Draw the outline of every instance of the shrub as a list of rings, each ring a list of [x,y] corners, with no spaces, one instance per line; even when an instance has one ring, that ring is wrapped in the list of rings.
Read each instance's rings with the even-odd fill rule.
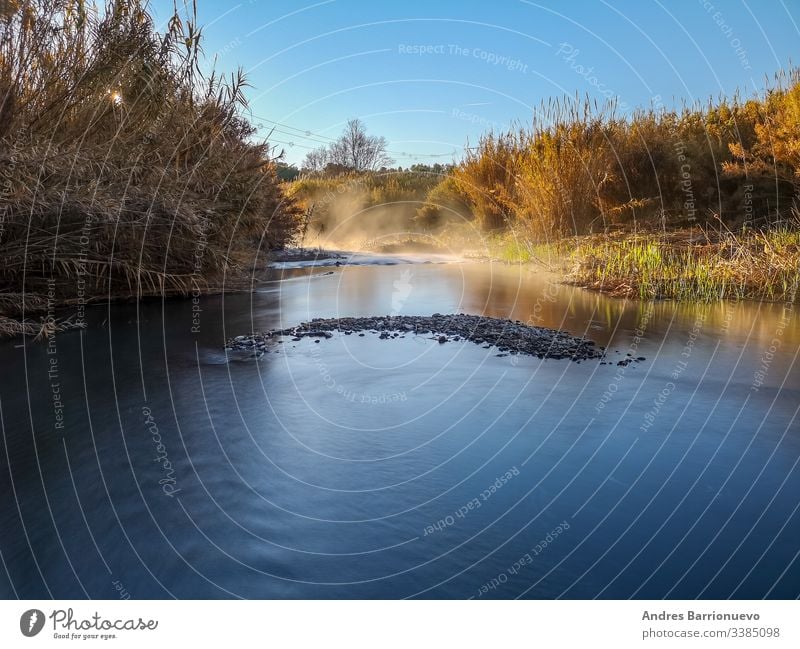
[[[240,116],[246,82],[240,73],[227,79],[199,74],[200,30],[192,19],[174,15],[165,33],[156,32],[145,1],[112,0],[100,11],[79,0],[19,0],[0,3],[0,169],[5,183],[0,201],[3,223],[0,251],[5,262],[0,273],[0,311],[7,314],[43,306],[47,286],[55,286],[59,302],[75,299],[78,284],[88,297],[186,292],[193,286],[207,288],[246,270],[256,246],[281,247],[293,236],[298,210],[281,195],[268,144],[252,144],[253,128]]]
[[[730,227],[789,221],[800,187],[800,85],[797,71],[778,76],[778,84],[763,97],[742,102],[738,97],[670,112],[658,107],[638,111],[626,118],[617,117],[613,102],[599,107],[587,101],[551,102],[541,108],[540,117],[531,128],[484,136],[453,173],[453,179],[485,231],[513,228],[540,240],[609,230],[620,225],[627,228],[664,228],[712,222]]]

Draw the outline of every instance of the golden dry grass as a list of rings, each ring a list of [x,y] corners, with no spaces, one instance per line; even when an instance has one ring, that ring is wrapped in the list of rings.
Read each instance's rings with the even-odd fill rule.
[[[800,193],[800,76],[796,70],[778,75],[776,83],[763,97],[742,101],[738,96],[672,112],[658,106],[619,117],[613,103],[598,107],[588,101],[554,101],[543,105],[531,127],[508,132],[486,134],[455,170],[452,177],[485,231],[513,229],[534,240],[550,240],[561,237],[603,232],[622,227],[629,230],[660,228],[667,229],[718,221],[733,229],[744,225],[752,229],[790,221]]]
[[[0,253],[3,259],[0,277],[0,332],[18,333],[13,321],[41,312],[47,285],[54,283],[59,305],[76,299],[188,292],[195,286],[206,290],[245,272],[256,247],[280,247],[295,234],[298,210],[280,191],[269,145],[253,142],[254,130],[242,116],[244,77],[204,77],[199,70],[201,31],[192,17],[175,15],[164,33],[157,33],[144,1],[112,0],[102,10],[78,0],[6,0],[0,4],[0,191]]]

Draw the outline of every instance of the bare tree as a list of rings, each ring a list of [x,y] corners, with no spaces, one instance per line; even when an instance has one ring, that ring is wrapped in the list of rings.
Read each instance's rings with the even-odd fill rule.
[[[303,165],[304,169],[312,171],[321,171],[328,165],[333,165],[357,171],[372,171],[391,165],[394,161],[388,154],[386,150],[387,143],[384,137],[372,136],[367,134],[365,126],[362,121],[356,118],[348,121],[343,133],[336,141],[325,147],[311,151],[307,154]]]
[[[323,170],[328,162],[328,150],[325,146],[309,151],[306,155],[302,165],[302,170],[305,171],[318,172]]]

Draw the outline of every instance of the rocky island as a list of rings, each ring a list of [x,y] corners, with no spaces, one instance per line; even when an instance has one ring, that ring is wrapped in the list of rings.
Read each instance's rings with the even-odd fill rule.
[[[269,345],[284,337],[289,337],[297,341],[305,337],[311,337],[319,340],[331,338],[334,332],[363,336],[370,333],[386,340],[413,335],[428,335],[442,344],[449,342],[469,341],[481,345],[486,349],[497,348],[497,357],[512,354],[530,355],[543,359],[569,359],[575,361],[604,358],[606,350],[591,340],[561,331],[529,325],[521,321],[463,314],[444,315],[436,313],[431,316],[390,316],[314,319],[289,328],[237,336],[227,341],[225,350],[238,350],[253,351],[256,355],[269,351]]]

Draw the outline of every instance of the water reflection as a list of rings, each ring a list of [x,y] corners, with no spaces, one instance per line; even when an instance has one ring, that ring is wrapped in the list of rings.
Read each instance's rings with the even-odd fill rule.
[[[796,357],[800,342],[797,318],[784,305],[751,303],[698,305],[620,300],[557,284],[547,274],[499,264],[452,263],[281,270],[253,293],[204,298],[197,331],[190,300],[95,307],[88,331],[59,335],[56,340],[63,427],[55,426],[50,358],[44,346],[7,340],[0,345],[0,402],[5,445],[0,461],[1,593],[7,597],[116,597],[116,580],[134,597],[742,597],[797,597],[800,569],[792,559],[800,548],[797,405],[800,399]],[[384,341],[368,335],[276,343],[264,357],[227,363],[221,345],[230,335],[291,325],[313,317],[460,312],[511,318],[583,334],[608,347],[608,365],[505,357],[471,343],[441,345],[423,336]],[[640,364],[616,365],[629,354],[647,358]],[[175,496],[165,495],[162,481],[174,478]],[[536,548],[535,561],[519,563]]]

